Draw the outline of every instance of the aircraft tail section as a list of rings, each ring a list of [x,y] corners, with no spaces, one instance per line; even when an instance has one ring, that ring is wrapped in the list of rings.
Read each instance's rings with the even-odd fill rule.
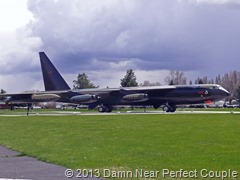
[[[63,90],[69,90],[70,88],[66,82],[57,70],[50,60],[44,52],[39,52],[40,59],[42,71],[45,88],[46,91]]]

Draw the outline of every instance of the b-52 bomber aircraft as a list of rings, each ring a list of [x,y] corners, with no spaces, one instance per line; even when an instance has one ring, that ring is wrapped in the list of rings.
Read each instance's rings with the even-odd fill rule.
[[[163,111],[170,112],[175,112],[177,105],[194,104],[200,104],[209,103],[221,100],[229,96],[229,92],[221,86],[216,84],[186,85],[159,86],[143,87],[132,87],[110,88],[102,88],[82,89],[72,90],[49,59],[44,52],[39,52],[44,83],[45,87],[45,91],[30,93],[4,94],[0,96],[5,98],[5,103],[22,103],[45,102],[53,101],[58,102],[88,105],[89,110],[98,107],[98,112],[111,112],[114,106],[119,105],[123,105],[152,106],[156,109],[162,106]]]

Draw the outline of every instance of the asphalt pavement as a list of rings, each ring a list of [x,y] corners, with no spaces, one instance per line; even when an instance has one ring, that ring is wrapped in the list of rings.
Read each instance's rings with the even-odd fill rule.
[[[78,173],[76,172],[75,171],[73,177],[69,178],[65,175],[67,168],[56,165],[49,163],[42,162],[34,158],[20,155],[22,154],[16,151],[10,150],[2,146],[0,146],[0,180],[7,179],[35,180],[71,180],[82,179],[82,178],[77,178]],[[89,178],[83,178],[85,179],[96,179],[94,180],[98,179],[93,177],[94,178],[87,177]]]

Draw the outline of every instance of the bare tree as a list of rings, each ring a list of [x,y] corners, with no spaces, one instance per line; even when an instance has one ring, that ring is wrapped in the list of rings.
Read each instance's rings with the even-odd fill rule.
[[[148,80],[145,80],[144,82],[139,85],[142,86],[161,86],[161,83],[160,82],[152,83]]]
[[[235,98],[240,106],[240,86],[238,86],[235,93]]]
[[[209,77],[205,76],[201,78],[198,77],[195,81],[195,84],[208,84],[209,83],[208,78]]]
[[[229,101],[233,100],[235,97],[235,96],[237,89],[240,85],[240,73],[236,71],[233,71],[225,74],[224,75],[221,79],[221,80],[219,84],[221,85],[229,91],[230,95],[228,99],[229,99]]]
[[[214,80],[213,79],[209,79],[211,80],[208,80],[208,84],[214,84]]]
[[[171,70],[169,73],[169,75],[165,77],[165,82],[170,85],[186,85],[187,83],[187,78],[185,77],[184,72],[181,72],[177,70]]]
[[[219,73],[215,79],[215,84],[220,84],[221,82],[221,77]]]
[[[198,77],[195,81],[195,84],[204,84],[202,79]]]

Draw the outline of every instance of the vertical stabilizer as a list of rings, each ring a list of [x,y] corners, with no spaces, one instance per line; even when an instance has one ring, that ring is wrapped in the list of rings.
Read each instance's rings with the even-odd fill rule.
[[[47,56],[44,52],[39,52],[40,59],[42,71],[45,88],[46,91],[63,90],[69,90],[70,88],[66,82],[54,66]]]

